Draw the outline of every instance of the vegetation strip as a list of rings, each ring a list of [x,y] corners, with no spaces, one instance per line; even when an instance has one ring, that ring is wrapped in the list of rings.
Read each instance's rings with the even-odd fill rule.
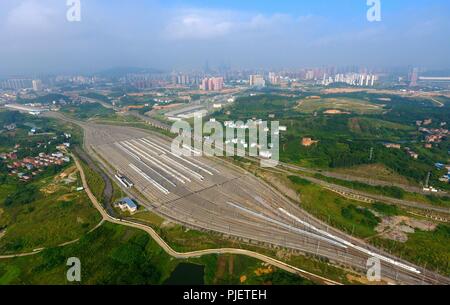
[[[102,206],[97,200],[90,190],[83,170],[77,158],[74,158],[76,164],[79,170],[85,190],[94,205],[106,221],[117,224],[131,227],[143,230],[149,234],[159,245],[164,251],[173,257],[180,259],[195,258],[206,255],[215,254],[234,254],[243,255],[255,258],[270,264],[288,272],[304,276],[309,279],[318,280],[326,284],[335,285],[340,285],[340,283],[331,280],[311,273],[300,269],[280,261],[255,252],[241,249],[233,249],[229,248],[217,249],[211,249],[181,253],[174,250],[151,228],[147,226],[124,220],[120,220],[112,217],[104,210]]]

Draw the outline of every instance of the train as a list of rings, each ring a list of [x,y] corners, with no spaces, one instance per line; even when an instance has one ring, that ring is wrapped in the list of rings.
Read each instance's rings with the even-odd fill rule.
[[[118,172],[115,176],[115,177],[119,182],[122,185],[127,188],[132,188],[134,185],[132,181],[125,176]]]

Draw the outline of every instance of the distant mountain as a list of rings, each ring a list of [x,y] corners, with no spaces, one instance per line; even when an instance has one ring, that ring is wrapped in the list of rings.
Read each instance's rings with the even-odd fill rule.
[[[95,74],[100,76],[117,78],[125,76],[128,74],[137,74],[141,73],[156,74],[160,74],[164,72],[164,71],[152,68],[127,67],[117,67],[105,70],[104,70],[97,73]]]

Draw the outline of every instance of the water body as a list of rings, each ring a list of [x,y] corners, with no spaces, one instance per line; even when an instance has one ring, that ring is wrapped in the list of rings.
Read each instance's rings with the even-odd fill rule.
[[[180,263],[175,269],[172,273],[170,277],[163,283],[166,285],[204,285],[204,266],[190,263]]]

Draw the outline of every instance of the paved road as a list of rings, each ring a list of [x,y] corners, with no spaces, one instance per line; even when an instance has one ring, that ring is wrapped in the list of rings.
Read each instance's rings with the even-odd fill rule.
[[[171,126],[165,123],[159,121],[148,116],[144,115],[141,114],[136,111],[129,111],[128,113],[134,116],[152,126],[163,130],[169,131],[171,130]]]
[[[444,213],[445,214],[450,214],[450,208],[445,207],[441,206],[435,206],[406,200],[398,199],[381,195],[378,195],[356,190],[327,182],[307,175],[301,175],[295,169],[295,172],[283,170],[284,166],[278,167],[277,166],[277,170],[293,175],[297,176],[314,183],[322,186],[328,188],[341,192],[360,196],[374,200],[390,204],[404,206],[432,212]]]
[[[373,186],[394,186],[402,189],[408,192],[417,193],[427,195],[431,193],[424,192],[421,187],[396,183],[374,179],[371,179],[338,173],[327,171],[316,170],[314,169],[302,167],[286,163],[280,162],[280,167],[288,168],[289,169],[303,172],[313,174],[320,174],[326,177],[338,179],[351,182],[358,182],[366,184]],[[161,122],[146,115],[139,114],[138,112],[133,111],[129,113],[153,126],[170,132],[171,125]],[[433,194],[439,196],[449,196],[448,192],[443,191]]]
[[[289,168],[293,170],[297,170],[313,174],[320,174],[326,177],[335,178],[347,181],[352,181],[359,182],[374,186],[395,186],[409,192],[417,193],[427,195],[431,193],[424,192],[421,187],[390,182],[375,179],[371,179],[327,171],[321,171],[309,168],[302,167],[286,163],[279,164],[285,168]],[[141,114],[136,111],[129,111],[130,114],[157,128],[168,131],[170,132],[171,126],[168,124],[152,118],[146,115]],[[113,106],[102,101],[90,98],[84,98],[92,102],[97,102],[108,108],[113,108]],[[218,100],[222,103],[232,95],[225,95],[227,96],[215,97],[213,99],[214,101]],[[442,196],[448,196],[448,192],[442,191],[433,195]],[[435,102],[439,104],[439,108],[445,105],[434,98],[430,98]],[[201,104],[204,100],[192,104],[194,105]],[[205,100],[209,99],[208,97],[203,99]]]
[[[184,259],[195,258],[207,255],[220,254],[231,254],[249,256],[267,263],[286,271],[323,284],[330,285],[341,285],[340,283],[295,267],[283,262],[267,256],[254,252],[248,250],[229,248],[207,249],[198,251],[194,251],[182,253],[174,250],[151,228],[145,225],[115,218],[108,214],[108,213],[98,201],[91,191],[87,182],[85,174],[81,165],[76,157],[72,157],[75,161],[76,165],[80,172],[81,179],[86,192],[92,203],[102,216],[102,220],[92,231],[98,228],[106,221],[116,224],[130,227],[142,230],[148,233],[166,253],[178,259]],[[35,255],[46,249],[44,247],[33,252],[0,256],[0,259],[8,259]],[[60,245],[61,247],[80,241],[77,239]]]
[[[331,280],[314,274],[290,265],[283,262],[261,254],[243,249],[222,248],[216,249],[209,249],[197,251],[186,252],[184,253],[178,252],[171,248],[152,228],[145,225],[115,218],[109,215],[108,213],[98,201],[90,189],[83,170],[78,160],[75,157],[74,159],[79,170],[83,185],[87,194],[94,206],[102,216],[103,220],[116,224],[139,229],[148,233],[166,253],[178,259],[184,259],[200,257],[205,255],[220,254],[230,254],[243,255],[255,258],[270,264],[291,273],[297,274],[306,278],[326,284],[333,285],[340,285],[340,283]],[[31,254],[25,254],[22,256],[29,255],[33,255]]]
[[[99,168],[86,153],[85,151],[76,146],[75,146],[74,150],[77,155],[95,172],[100,175],[105,184],[105,187],[102,195],[103,197],[103,201],[108,211],[112,215],[116,215],[112,207],[113,202],[112,201],[113,193],[114,191],[112,183],[110,178],[101,170]]]
[[[26,253],[22,253],[6,255],[0,255],[0,259],[8,259],[21,257],[25,257],[35,255],[40,253],[46,249],[48,248],[40,248],[30,252]],[[76,243],[81,239],[79,237],[78,239],[72,240],[58,245],[57,247],[62,247]],[[102,226],[106,219],[102,219],[95,227],[88,232],[88,234],[94,231],[100,227],[101,226]]]
[[[326,171],[321,171],[303,167],[298,166],[286,163],[280,162],[280,166],[291,170],[300,171],[312,174],[319,174],[328,177],[353,182],[351,181],[359,182],[370,185],[375,186],[393,186],[398,187],[408,192],[418,193],[421,194],[428,195],[431,193],[424,192],[422,188],[403,184],[395,183],[373,179],[364,178],[355,176],[337,173]],[[447,196],[449,193],[442,191],[433,195],[443,196]]]
[[[170,144],[160,137],[142,130],[117,126],[105,126],[78,122],[85,130],[85,141],[86,146],[109,162],[104,167],[113,167],[110,172],[113,176],[115,171],[120,171],[133,181],[137,190],[146,198],[140,202],[167,218],[194,228],[205,229],[270,245],[276,245],[297,250],[330,259],[332,262],[350,266],[364,272],[368,257],[376,256],[381,259],[383,276],[390,282],[413,284],[421,284],[450,283],[450,279],[418,267],[378,250],[362,241],[354,238],[327,226],[288,201],[280,194],[263,182],[239,168],[230,168],[228,162],[221,163],[203,158],[178,158],[170,155]]]
[[[316,255],[327,257],[336,262],[348,264],[363,270],[369,255],[365,251],[378,251],[367,245],[325,225],[289,203],[284,198],[250,175],[203,159],[189,158],[180,160],[170,155],[170,145],[157,137],[150,137],[144,132],[134,129],[112,126],[90,125],[86,127],[86,144],[112,164],[114,168],[124,174],[135,183],[135,187],[148,199],[150,208],[155,209],[164,216],[201,228],[239,237],[303,251]],[[421,277],[413,276],[401,268],[393,267],[391,263],[384,261],[385,277],[396,280],[416,283],[436,281],[439,277],[424,270]],[[416,268],[384,253],[381,256],[410,268]],[[344,239],[350,243],[350,247],[342,247],[336,240]],[[204,174],[205,169],[212,172],[214,168],[216,173]],[[330,239],[327,234],[339,237]]]
[[[279,162],[279,165],[275,169],[278,171],[297,176],[326,188],[332,189],[343,193],[355,195],[382,202],[395,205],[401,205],[412,208],[433,212],[448,214],[450,214],[450,208],[442,206],[432,205],[414,201],[393,198],[357,190],[353,189],[329,182],[307,175],[301,174],[301,172],[312,174],[323,174],[323,173],[315,170],[301,167],[290,164]],[[260,158],[245,156],[244,159],[253,162],[260,162]],[[352,181],[349,175],[346,181]]]

